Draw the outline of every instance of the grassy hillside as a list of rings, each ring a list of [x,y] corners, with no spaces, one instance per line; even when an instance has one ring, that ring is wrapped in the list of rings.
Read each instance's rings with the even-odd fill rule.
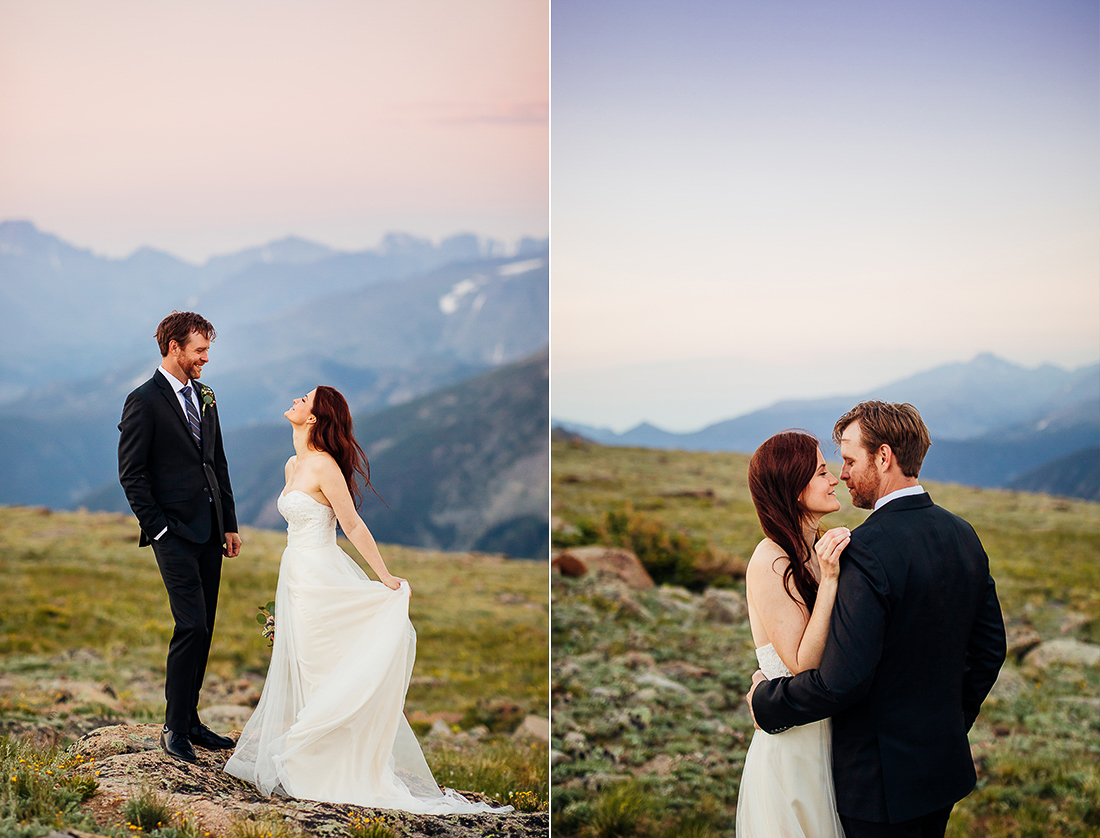
[[[101,660],[103,672],[148,670],[160,674],[172,627],[166,594],[150,549],[137,547],[137,525],[132,517],[105,513],[53,513],[39,509],[9,507],[0,509],[0,653],[6,673],[53,669],[50,660],[82,649]],[[508,561],[489,555],[432,552],[392,545],[381,548],[389,566],[412,585],[411,617],[418,633],[416,680],[407,697],[410,710],[463,712],[481,699],[507,696],[535,714],[546,711],[546,566],[539,563]],[[209,670],[224,678],[266,671],[270,651],[255,622],[256,606],[273,599],[285,533],[245,530],[242,556],[224,562],[215,640]],[[343,547],[354,556],[354,548],[344,541]]]
[[[586,579],[554,581],[552,618],[553,668],[554,827],[558,836],[732,835],[737,788],[752,728],[742,699],[756,665],[747,623],[721,624],[706,619],[701,596],[675,588],[632,595]],[[1011,654],[1002,678],[970,736],[979,772],[979,788],[955,808],[949,836],[1095,835],[1100,828],[1100,666],[1055,665],[1042,670]],[[552,447],[552,524],[557,544],[575,543],[611,512],[625,509],[648,526],[684,532],[733,560],[747,560],[761,536],[746,484],[748,456],[605,447],[557,440]],[[1025,494],[925,483],[935,501],[972,522],[986,547],[1010,632],[1034,632],[1041,640],[1068,639],[1100,644],[1100,505]],[[868,513],[853,509],[841,484],[842,511],[826,518],[824,524],[856,526]],[[743,578],[732,585],[744,594]]]
[[[137,547],[138,528],[133,517],[109,513],[57,512],[34,508],[0,506],[0,732],[43,743],[64,742],[89,729],[120,720],[155,722],[163,718],[164,659],[172,628],[167,599],[151,550]],[[411,617],[418,634],[417,660],[405,710],[421,736],[437,718],[466,730],[482,723],[494,732],[463,743],[463,755],[434,737],[425,744],[429,761],[450,783],[477,782],[462,772],[488,761],[498,767],[497,784],[512,770],[528,778],[518,788],[546,801],[546,748],[511,742],[510,731],[527,714],[546,716],[548,686],[546,565],[481,554],[442,553],[385,545],[381,548],[391,570],[409,579],[413,590]],[[258,606],[273,598],[285,533],[245,529],[242,556],[224,563],[217,624],[202,706],[239,704],[241,695],[257,694],[271,654],[255,620]]]

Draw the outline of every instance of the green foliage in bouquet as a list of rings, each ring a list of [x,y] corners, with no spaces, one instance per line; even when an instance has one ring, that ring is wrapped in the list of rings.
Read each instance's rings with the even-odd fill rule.
[[[261,635],[269,641],[267,645],[272,646],[274,641],[275,621],[274,613],[275,605],[275,601],[270,601],[263,605],[257,607],[259,612],[255,617],[256,621],[261,627]]]

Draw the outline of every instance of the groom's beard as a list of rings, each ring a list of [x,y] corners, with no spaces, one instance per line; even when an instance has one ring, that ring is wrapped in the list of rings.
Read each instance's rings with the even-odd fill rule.
[[[862,480],[853,480],[849,486],[849,490],[852,502],[855,507],[863,509],[873,509],[878,496],[879,489],[881,482],[881,475],[876,471],[871,470]]]
[[[202,370],[202,365],[196,362],[185,363],[187,362],[179,364],[181,369],[190,380],[197,380],[200,378]]]

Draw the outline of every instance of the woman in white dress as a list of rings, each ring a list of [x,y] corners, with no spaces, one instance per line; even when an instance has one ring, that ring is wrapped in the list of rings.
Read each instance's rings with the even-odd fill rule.
[[[288,542],[281,561],[275,601],[275,633],[271,662],[259,704],[243,731],[225,771],[256,785],[264,794],[439,814],[508,810],[470,802],[452,790],[440,791],[402,711],[415,657],[415,633],[408,617],[410,589],[407,581],[389,572],[372,536],[358,514],[358,477],[370,488],[368,460],[352,434],[351,415],[344,397],[332,387],[318,386],[284,414],[292,425],[295,452],[285,465],[286,485],[277,503],[288,524]],[[336,521],[381,581],[373,581],[335,542]]]
[[[749,466],[749,487],[766,538],[759,543],[749,563],[746,578],[748,614],[760,670],[770,679],[816,668],[821,662],[839,577],[839,556],[850,540],[850,531],[842,526],[822,533],[819,527],[822,517],[841,508],[834,492],[839,480],[828,471],[816,438],[804,432],[787,431],[769,438],[755,452]],[[836,810],[832,773],[830,720],[825,720],[772,735],[756,729],[747,754],[737,802],[736,829],[737,838],[842,838],[843,832]]]

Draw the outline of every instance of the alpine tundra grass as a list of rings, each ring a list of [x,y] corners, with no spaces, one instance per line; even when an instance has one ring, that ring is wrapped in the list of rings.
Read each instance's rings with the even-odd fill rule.
[[[150,549],[137,547],[137,523],[131,516],[0,506],[0,733],[10,736],[0,744],[0,764],[10,753],[65,776],[58,747],[94,728],[109,724],[159,722],[163,717],[164,660],[173,627],[166,594]],[[436,718],[444,718],[451,729],[478,728],[470,736],[424,737],[424,755],[445,785],[523,801],[522,805],[545,811],[548,799],[547,745],[514,738],[510,732],[527,715],[548,715],[548,597],[546,564],[482,554],[448,553],[383,544],[387,564],[412,585],[411,617],[417,632],[417,658],[405,711],[423,738]],[[245,529],[241,556],[224,560],[217,621],[201,709],[232,694],[258,696],[271,651],[254,616],[274,595],[285,533]],[[66,786],[36,791],[30,774],[6,773],[0,817],[24,823],[29,835],[48,826],[80,826],[79,797],[90,790]],[[344,540],[341,546],[357,559],[354,549]],[[183,828],[162,823],[161,830]]]
[[[629,593],[637,607],[624,608],[621,593],[596,580],[555,578],[552,584],[552,749],[561,755],[552,770],[552,824],[556,836],[616,835],[655,838],[670,834],[732,836],[738,785],[753,727],[743,700],[756,665],[748,622],[730,625],[687,616],[700,596],[681,587]],[[1100,835],[1100,664],[1041,663],[1025,653],[1038,642],[1074,641],[1089,654],[1100,638],[1100,504],[1035,495],[922,482],[937,503],[973,524],[987,551],[1011,638],[1032,637],[1017,645],[970,735],[979,786],[953,810],[948,836],[1030,837]],[[744,593],[744,580],[729,572],[748,559],[762,535],[747,488],[747,455],[631,449],[555,441],[552,446],[553,543],[562,548],[591,540],[625,543],[608,524],[633,518],[642,531],[663,528],[693,548],[680,555],[680,580],[703,579]],[[837,488],[843,510],[824,519],[823,526],[856,526],[868,513],[852,508],[843,483]],[[693,557],[722,557],[721,569],[683,566]],[[678,683],[679,690],[663,686],[653,675]]]

